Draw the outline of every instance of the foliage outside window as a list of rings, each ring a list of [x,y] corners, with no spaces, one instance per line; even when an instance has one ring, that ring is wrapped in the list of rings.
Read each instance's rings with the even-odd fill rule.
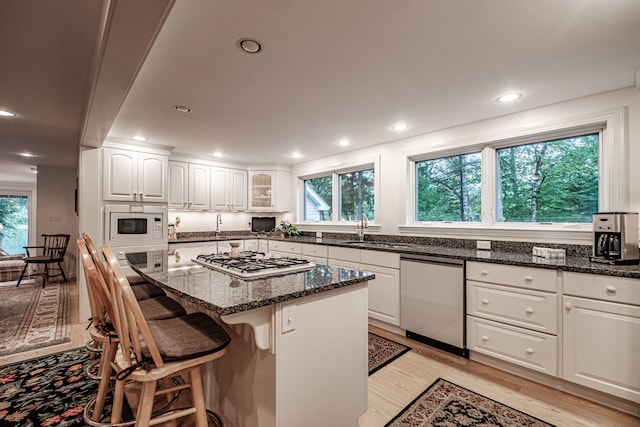
[[[375,192],[374,169],[369,169],[349,172],[340,174],[339,179],[340,198],[339,217],[339,221],[358,221],[362,218],[362,214],[366,214],[368,220],[374,221],[374,200]]]
[[[480,152],[476,152],[426,160],[416,162],[416,209],[415,216],[417,221],[469,222],[474,221],[481,221],[481,156]]]
[[[308,179],[304,180],[304,221],[331,221],[332,217],[332,175]]]
[[[592,214],[598,211],[599,167],[599,157],[598,150],[599,134],[595,133],[567,138],[530,144],[507,147],[496,150],[497,160],[497,174],[496,222],[565,222],[586,223],[592,221]]]
[[[28,196],[23,196],[5,195],[0,194],[0,247],[11,254],[24,253],[24,246],[28,246]]]

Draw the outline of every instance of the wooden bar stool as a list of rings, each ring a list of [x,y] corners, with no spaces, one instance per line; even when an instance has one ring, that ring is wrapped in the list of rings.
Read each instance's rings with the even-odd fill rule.
[[[113,307],[111,292],[108,285],[96,268],[85,241],[81,238],[76,241],[80,252],[84,270],[92,315],[92,323],[90,329],[90,334],[93,342],[102,348],[98,379],[100,383],[97,396],[85,408],[85,420],[89,423],[96,423],[100,421],[109,389],[112,372],[112,365],[118,345],[119,339],[111,320],[116,316]],[[186,312],[180,304],[166,296],[155,297],[140,302],[144,317],[151,320],[164,319],[185,316]],[[111,412],[121,413],[121,408],[113,408]]]
[[[140,383],[142,387],[138,401],[135,425],[148,426],[193,415],[197,427],[207,427],[207,416],[201,370],[202,365],[223,356],[226,352],[231,339],[221,326],[204,313],[194,313],[178,318],[151,321],[144,318],[139,305],[113,251],[106,245],[102,249],[113,284],[114,308],[116,316],[115,326],[120,338],[120,345],[113,364],[118,374],[114,401],[124,399],[124,379]],[[192,407],[174,410],[156,416],[152,414],[154,396],[184,388],[191,388]],[[158,381],[182,374],[189,374],[189,383],[158,391]]]

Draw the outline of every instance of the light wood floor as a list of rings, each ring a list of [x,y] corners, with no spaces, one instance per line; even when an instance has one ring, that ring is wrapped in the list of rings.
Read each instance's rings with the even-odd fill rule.
[[[640,427],[640,419],[492,368],[476,362],[454,356],[371,325],[370,331],[409,346],[414,349],[369,377],[369,409],[359,420],[358,427],[381,427],[431,384],[440,377],[558,426],[611,426]],[[87,323],[78,320],[78,291],[76,282],[71,282],[71,302],[72,342],[7,356],[0,357],[0,365],[11,363],[82,346],[88,338]]]

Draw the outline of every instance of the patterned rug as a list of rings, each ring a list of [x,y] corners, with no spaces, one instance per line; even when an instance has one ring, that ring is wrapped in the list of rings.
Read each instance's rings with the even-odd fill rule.
[[[368,372],[370,376],[372,374],[410,350],[411,348],[380,336],[369,332],[368,337]]]
[[[425,427],[430,426],[465,427],[470,426],[477,427],[500,426],[528,426],[532,427],[553,426],[541,420],[449,382],[440,378],[390,421],[384,427]]]
[[[0,426],[32,427],[30,426],[72,427],[85,425],[82,413],[85,405],[97,392],[98,382],[86,378],[84,368],[91,360],[86,349],[77,347],[77,349],[61,352],[0,367]]]
[[[44,288],[39,284],[34,282],[21,284],[18,288],[13,284],[0,286],[0,356],[11,354],[70,341],[70,293],[68,284],[64,283],[56,284],[49,284]]]

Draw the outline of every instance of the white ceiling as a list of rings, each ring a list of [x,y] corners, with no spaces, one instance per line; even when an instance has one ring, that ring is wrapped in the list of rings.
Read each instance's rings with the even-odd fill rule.
[[[640,62],[640,0],[479,0],[345,0],[337,3],[302,0],[225,1],[221,0],[177,0],[173,6],[133,83],[126,87],[121,107],[101,122],[110,141],[130,143],[132,135],[143,134],[151,144],[169,147],[175,152],[203,158],[220,149],[228,162],[291,164],[345,151],[334,143],[341,138],[350,138],[354,149],[632,85]],[[21,41],[20,46],[10,42],[8,56],[15,65],[1,64],[0,108],[22,109],[21,97],[31,100],[20,126],[12,132],[4,130],[8,119],[0,119],[1,160],[10,155],[6,150],[28,142],[42,148],[57,146],[56,153],[46,152],[39,161],[56,165],[56,158],[82,139],[82,120],[76,120],[87,104],[87,84],[77,63],[71,90],[62,85],[69,74],[53,75],[43,72],[55,64],[72,64],[84,55],[86,40],[61,38],[59,47],[44,44],[31,35],[22,39],[15,34],[29,17],[42,11],[16,11],[23,2],[10,0],[0,4],[14,4],[9,12],[23,14],[19,19],[8,17],[0,8],[0,28],[11,22],[11,29],[0,29],[3,50],[7,39]],[[68,7],[96,3],[68,0],[47,3],[51,17],[39,32],[54,34],[78,26],[75,31],[91,33],[85,26],[97,25],[94,7],[82,26]],[[237,41],[243,37],[256,38],[264,48],[256,55],[245,54],[237,46]],[[71,117],[67,125],[53,127],[57,109],[44,107],[53,99],[67,105],[61,110]],[[512,89],[523,93],[522,101],[505,105],[496,104],[495,97]],[[396,121],[407,121],[412,127],[400,135],[388,129]],[[103,97],[94,97],[87,119],[100,120],[96,106]],[[185,115],[172,109],[177,104],[190,106],[193,112]],[[18,82],[5,80],[4,67],[11,69]],[[37,64],[28,63],[25,52],[37,53]],[[300,160],[287,157],[293,150],[304,154]],[[108,38],[115,38],[117,29],[109,28]],[[43,78],[62,78],[60,84]],[[64,127],[66,133],[52,131],[58,127]]]

